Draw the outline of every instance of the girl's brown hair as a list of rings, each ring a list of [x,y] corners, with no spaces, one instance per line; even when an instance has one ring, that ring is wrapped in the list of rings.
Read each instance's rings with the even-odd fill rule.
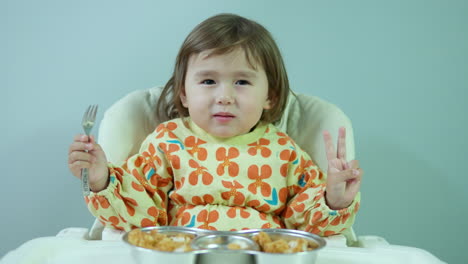
[[[239,47],[243,49],[247,57],[248,62],[253,66],[260,65],[264,68],[268,79],[269,98],[272,104],[272,108],[262,114],[261,120],[267,122],[274,122],[280,119],[284,111],[287,101],[289,90],[289,84],[287,75],[280,51],[270,33],[261,25],[254,21],[232,14],[219,14],[208,19],[197,25],[187,37],[183,43],[177,56],[173,74],[163,89],[157,104],[157,117],[162,122],[178,117],[188,116],[188,110],[182,104],[180,96],[183,91],[187,68],[190,56],[208,50],[213,50],[211,54],[225,54]]]

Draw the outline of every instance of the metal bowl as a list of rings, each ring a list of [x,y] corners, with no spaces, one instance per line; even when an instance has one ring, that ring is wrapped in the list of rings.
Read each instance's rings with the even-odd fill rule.
[[[291,247],[295,246],[294,242],[296,242],[301,239],[305,241],[309,247],[304,249],[299,252],[282,252],[282,254],[295,254],[310,251],[314,251],[318,250],[322,248],[326,245],[326,241],[321,237],[317,235],[307,232],[298,230],[286,229],[251,229],[253,230],[248,230],[236,231],[237,235],[241,235],[246,236],[253,240],[256,240],[254,236],[258,236],[261,232],[267,234],[272,241],[283,240]],[[265,250],[259,244],[261,252]]]
[[[186,235],[191,235],[194,239],[198,236],[209,234],[209,231],[200,229],[183,227],[163,226],[157,227],[148,227],[136,229],[128,232],[122,238],[124,242],[129,245],[132,249],[132,255],[136,262],[140,264],[155,263],[159,263],[162,259],[170,263],[195,263],[196,254],[193,250],[189,251],[173,252],[162,251],[154,249],[150,249],[132,244],[129,240],[129,236],[131,236],[131,233],[140,231],[148,233],[155,232],[169,236]]]
[[[217,263],[276,264],[314,264],[319,250],[325,246],[325,240],[319,236],[303,231],[284,229],[259,229],[236,231],[212,231],[193,228],[165,226],[160,227],[150,227],[138,229],[143,232],[158,231],[156,232],[170,236],[182,234],[187,235],[192,235],[193,239],[190,244],[192,250],[187,252],[168,252],[145,248],[132,244],[129,240],[129,236],[132,231],[126,233],[123,237],[124,242],[133,248],[132,253],[137,263],[145,264],[160,263],[193,263],[200,264]],[[278,240],[291,246],[297,246],[298,239],[303,239],[302,244],[305,240],[308,245],[314,245],[314,249],[308,250],[301,252],[277,253],[271,253],[263,252],[264,249],[255,241],[261,232],[265,233],[274,241]]]
[[[252,250],[259,251],[259,245],[251,239],[247,237],[233,234],[232,232],[226,233],[222,233],[212,234],[210,235],[200,236],[196,238],[192,241],[192,245],[193,249],[198,250],[234,250]]]
[[[272,240],[277,240],[281,239],[285,241],[289,244],[299,239],[303,239],[309,243],[313,244],[315,248],[313,249],[300,252],[280,253],[259,252],[256,256],[256,263],[265,264],[311,264],[315,263],[319,250],[326,246],[326,241],[320,236],[303,231],[286,229],[256,229],[254,230],[245,230],[237,232],[240,235],[244,235],[254,240],[254,236],[257,236],[261,232],[267,233]]]
[[[200,250],[197,256],[196,261],[197,264],[209,264],[213,263],[234,264],[242,263],[245,264],[255,264],[256,262],[255,255],[259,250],[258,244],[249,238],[245,236],[236,235],[236,232],[215,232],[217,233],[198,237],[192,241],[192,247],[196,250]]]

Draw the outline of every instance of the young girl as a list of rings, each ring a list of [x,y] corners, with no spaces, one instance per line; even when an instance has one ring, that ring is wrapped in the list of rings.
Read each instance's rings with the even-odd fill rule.
[[[304,230],[324,236],[340,233],[352,226],[360,201],[359,190],[362,172],[356,161],[346,162],[345,131],[340,128],[337,151],[335,150],[329,133],[323,132],[329,166],[327,176],[322,173],[307,154],[286,135],[278,130],[272,123],[280,118],[283,113],[289,91],[288,79],[279,50],[269,32],[263,27],[255,22],[236,15],[222,14],[209,18],[200,24],[188,35],[177,56],[174,74],[165,86],[158,103],[158,115],[161,120],[170,120],[161,124],[144,141],[138,154],[130,158],[122,165],[108,164],[104,153],[93,137],[77,136],[69,149],[69,168],[78,179],[82,168],[89,168],[89,177],[92,193],[85,198],[90,211],[105,225],[121,230],[129,230],[136,227],[163,225],[185,226],[216,230],[237,230],[255,228],[287,228]]]

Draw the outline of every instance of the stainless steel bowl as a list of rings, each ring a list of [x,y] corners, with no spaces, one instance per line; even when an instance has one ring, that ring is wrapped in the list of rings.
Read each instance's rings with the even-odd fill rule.
[[[200,250],[196,258],[196,264],[209,264],[213,263],[234,264],[242,263],[243,264],[256,264],[255,255],[259,250],[258,244],[249,238],[245,236],[236,235],[235,232],[218,232],[213,234],[198,237],[192,241],[192,247],[196,250]]]
[[[168,263],[195,263],[196,255],[194,251],[180,252],[172,252],[160,251],[146,248],[134,245],[129,240],[129,236],[131,232],[136,231],[133,230],[126,233],[123,237],[124,243],[128,244],[132,249],[132,254],[134,258],[138,264],[160,263],[161,259]],[[138,229],[144,232],[149,232],[154,230],[161,234],[169,235],[169,236],[182,234],[189,235],[193,235],[195,239],[198,236],[205,235],[211,233],[207,230],[200,229],[183,227],[163,226],[159,227],[147,227]]]
[[[315,263],[319,250],[326,246],[326,241],[320,236],[303,231],[286,229],[257,229],[253,230],[245,230],[236,232],[240,235],[244,235],[252,239],[256,235],[261,232],[268,234],[273,240],[282,239],[288,242],[301,238],[306,240],[307,242],[316,244],[316,248],[312,250],[293,253],[273,253],[259,252],[256,256],[256,263],[263,264],[311,264]]]
[[[324,239],[319,236],[303,231],[284,229],[258,229],[238,231],[212,231],[193,228],[165,226],[160,227],[155,227],[141,228],[140,230],[144,232],[149,232],[153,230],[166,235],[189,234],[195,236],[191,243],[192,251],[186,252],[166,252],[144,248],[131,244],[128,240],[129,233],[132,231],[126,233],[123,237],[124,242],[133,248],[132,253],[136,261],[141,264],[160,263],[184,263],[197,264],[220,263],[230,264],[231,263],[260,264],[311,264],[315,263],[317,257],[318,251],[324,247],[326,243]],[[262,252],[258,245],[253,238],[261,232],[265,232],[273,240],[281,239],[289,243],[293,243],[300,238],[316,245],[315,249],[303,252],[289,253],[270,253]],[[229,245],[236,245],[242,248],[236,250],[230,249]]]
[[[198,250],[234,250],[252,250],[259,251],[259,245],[251,239],[247,237],[233,234],[233,231],[228,233],[220,233],[202,236],[197,237],[192,241],[192,245],[193,249]]]

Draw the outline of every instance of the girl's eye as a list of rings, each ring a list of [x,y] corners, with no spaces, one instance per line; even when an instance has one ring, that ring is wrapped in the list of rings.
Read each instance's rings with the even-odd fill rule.
[[[206,79],[208,80],[203,80],[201,83],[205,85],[211,85],[215,84],[215,81],[210,79]]]
[[[250,82],[246,80],[238,80],[236,83],[236,85],[246,85],[250,84]]]

